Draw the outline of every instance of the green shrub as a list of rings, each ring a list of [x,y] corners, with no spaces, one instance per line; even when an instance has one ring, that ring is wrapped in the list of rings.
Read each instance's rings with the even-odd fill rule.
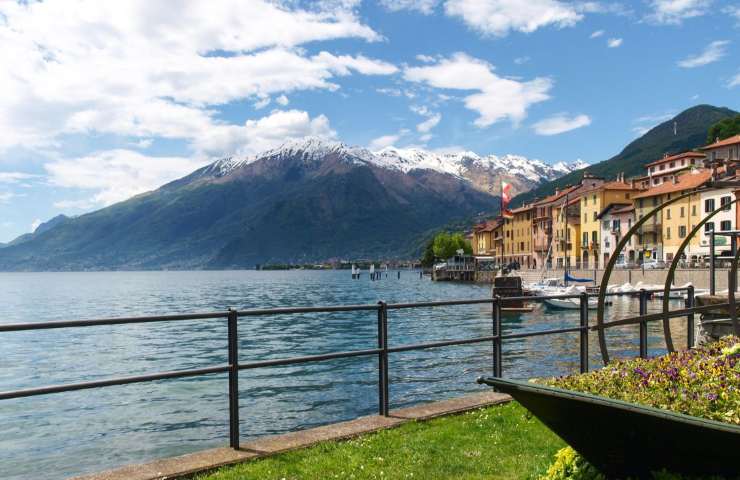
[[[636,359],[614,362],[599,370],[585,374],[561,377],[544,381],[548,385],[673,411],[689,415],[740,425],[740,338],[729,336],[709,345],[686,351],[676,352],[652,359]]]
[[[559,450],[555,455],[555,462],[549,467],[547,473],[539,480],[605,480],[606,477],[590,464],[573,449],[570,447],[566,447]],[[722,480],[722,477],[689,477],[671,473],[664,471],[653,472],[652,477],[653,480]]]

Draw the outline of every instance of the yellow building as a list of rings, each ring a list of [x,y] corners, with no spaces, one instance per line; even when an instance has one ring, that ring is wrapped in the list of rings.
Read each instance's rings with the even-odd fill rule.
[[[638,234],[638,259],[672,261],[680,244],[688,234],[703,217],[701,197],[698,193],[669,205],[646,223]],[[671,199],[695,189],[707,182],[711,177],[711,170],[701,169],[674,176],[668,181],[642,192],[638,192],[633,196],[636,210],[636,221],[641,218],[654,208]],[[698,235],[693,238],[686,252],[687,257],[697,253],[700,248],[702,235]]]
[[[602,258],[600,250],[600,241],[601,222],[598,215],[610,204],[629,204],[638,190],[634,183],[629,183],[619,180],[605,183],[594,188],[582,192],[580,198],[580,263],[583,268],[603,268],[606,262]]]
[[[512,210],[511,227],[511,246],[510,253],[511,261],[518,262],[522,268],[535,268],[536,266],[534,261],[533,252],[532,224],[533,218],[533,205],[525,205],[525,206]]]
[[[579,196],[572,197],[566,196],[560,203],[553,206],[552,211],[552,256],[554,260],[554,266],[557,268],[578,268],[579,264],[578,259],[580,226],[579,203]]]

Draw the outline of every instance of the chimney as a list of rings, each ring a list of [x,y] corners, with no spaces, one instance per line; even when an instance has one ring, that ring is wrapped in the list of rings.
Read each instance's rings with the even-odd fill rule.
[[[670,155],[666,152],[665,151],[663,159],[664,158],[666,158]]]
[[[630,181],[630,186],[633,190],[635,187],[635,180],[633,177]]]

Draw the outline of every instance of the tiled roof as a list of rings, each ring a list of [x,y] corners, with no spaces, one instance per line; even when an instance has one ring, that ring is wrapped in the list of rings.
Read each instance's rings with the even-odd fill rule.
[[[667,181],[639,193],[633,196],[634,199],[654,196],[668,193],[697,188],[706,182],[711,178],[711,171],[707,169],[700,169],[684,174],[677,177],[677,182]]]
[[[633,204],[629,204],[621,207],[615,208],[611,212],[615,214],[626,213],[634,212],[635,208]]]
[[[520,213],[528,211],[535,207],[533,206],[535,205],[529,204],[509,211],[513,214]]]
[[[577,185],[575,186],[570,186],[559,192],[551,195],[545,198],[534,203],[535,206],[550,203],[558,200],[580,187]]]
[[[587,193],[594,192],[602,190],[623,190],[627,191],[638,190],[637,186],[632,186],[632,184],[627,182],[617,181],[610,181],[603,184],[592,187],[581,192],[579,194],[583,193]]]
[[[600,218],[611,210],[613,213],[622,208],[629,207],[633,206],[631,204],[621,203],[610,203],[600,212],[598,213],[597,218],[600,219]]]
[[[728,138],[705,146],[700,149],[702,150],[709,150],[723,147],[740,143],[740,134],[733,136]]]
[[[674,155],[665,157],[653,162],[649,163],[644,166],[648,167],[667,162],[678,160],[684,158],[704,158],[705,155],[698,152],[688,151],[684,152]]]

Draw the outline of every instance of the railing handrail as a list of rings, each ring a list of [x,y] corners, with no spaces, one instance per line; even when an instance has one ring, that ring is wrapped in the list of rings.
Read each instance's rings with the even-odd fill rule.
[[[495,376],[501,376],[502,354],[502,340],[515,339],[566,333],[580,333],[580,363],[582,372],[588,371],[588,332],[621,326],[639,324],[641,329],[640,342],[640,354],[646,356],[647,348],[646,326],[648,322],[662,320],[665,314],[646,314],[646,301],[648,294],[662,292],[663,289],[642,289],[630,292],[608,292],[608,296],[640,295],[641,315],[617,320],[594,326],[588,326],[588,299],[599,295],[583,291],[573,294],[486,298],[387,304],[381,301],[375,304],[289,307],[283,307],[168,315],[22,323],[0,325],[0,333],[36,330],[192,320],[223,319],[228,320],[228,343],[229,359],[227,365],[215,365],[192,369],[144,374],[135,376],[109,378],[91,381],[29,388],[0,392],[1,400],[177,378],[225,373],[229,373],[230,444],[234,449],[239,447],[238,374],[240,370],[299,364],[338,359],[378,355],[379,362],[379,413],[388,416],[389,408],[388,382],[388,354],[416,350],[489,342],[493,345],[493,367]],[[354,312],[352,311],[376,311],[378,315],[378,348],[333,352],[297,357],[271,359],[242,363],[238,360],[238,318],[258,316],[309,313]],[[428,342],[389,346],[387,332],[387,311],[392,310],[480,304],[492,304],[492,335],[460,339],[446,339]],[[579,299],[580,326],[505,334],[501,332],[502,301],[544,301],[550,299],[573,299]],[[686,308],[668,312],[671,317],[687,316],[693,323],[693,314],[728,307],[729,303],[698,307],[693,305],[693,287],[674,287],[671,291],[687,291],[691,299]]]

